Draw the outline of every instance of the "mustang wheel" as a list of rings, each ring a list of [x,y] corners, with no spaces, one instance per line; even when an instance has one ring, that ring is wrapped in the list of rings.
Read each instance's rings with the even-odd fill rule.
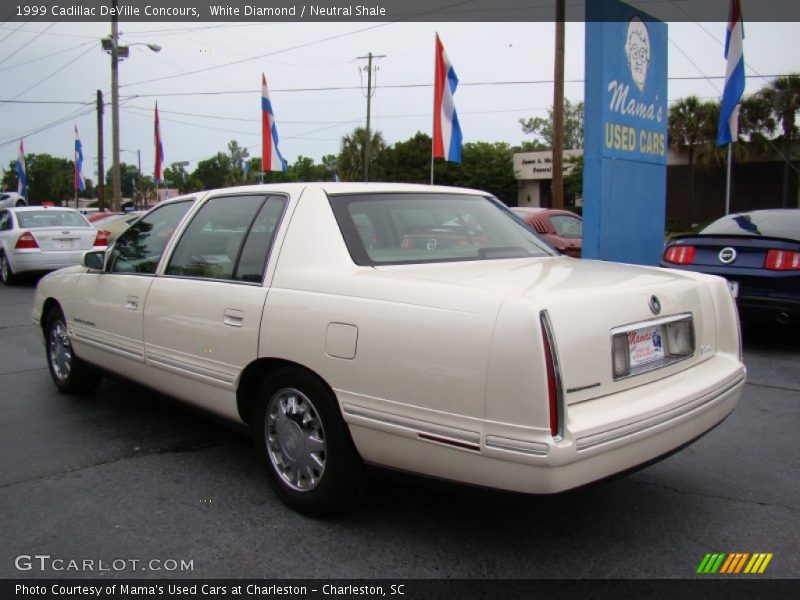
[[[12,270],[7,258],[4,253],[0,251],[0,278],[5,285],[12,285],[15,280],[15,276]]]
[[[339,412],[335,398],[322,382],[310,374],[299,369],[286,368],[272,374],[262,382],[253,415],[253,431],[256,450],[271,484],[285,503],[300,512],[313,516],[322,516],[337,511],[353,499],[360,489],[363,466]]]
[[[84,394],[92,391],[97,388],[101,380],[100,372],[74,354],[71,343],[68,337],[66,322],[62,311],[57,307],[50,310],[45,328],[48,365],[52,379],[60,391],[69,394]]]

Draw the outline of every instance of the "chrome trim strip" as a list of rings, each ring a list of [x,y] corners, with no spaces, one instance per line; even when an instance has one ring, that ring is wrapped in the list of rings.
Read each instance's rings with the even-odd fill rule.
[[[623,333],[643,327],[661,325],[668,323],[689,319],[693,319],[693,313],[687,312],[649,320],[645,320],[613,328],[610,332],[612,337],[617,334]]]
[[[713,402],[743,383],[745,378],[742,372],[733,380],[699,398],[694,399],[656,415],[603,432],[596,433],[576,439],[576,451],[584,451],[600,445],[630,437],[677,419],[688,414],[693,411],[700,409]]]
[[[553,437],[554,441],[560,441],[564,436],[565,410],[565,400],[559,356],[548,311],[543,309],[540,313],[540,323],[549,347],[553,363],[553,367],[556,383],[556,400],[558,425],[557,434]]]
[[[487,436],[487,440],[485,444],[486,448],[503,451],[519,453],[539,457],[547,456],[549,452],[547,448],[541,449],[517,446],[506,443],[502,443],[488,440],[494,436]],[[513,442],[513,440],[507,440],[507,442]]]
[[[454,440],[476,444],[480,444],[480,436],[478,433],[458,430],[444,426],[438,426],[432,423],[425,423],[409,418],[401,417],[380,412],[380,416],[369,411],[348,405],[343,405],[343,411],[349,416],[356,417],[370,421],[404,429],[412,432],[416,434],[423,433],[450,438]]]
[[[132,358],[140,362],[144,362],[144,354],[121,345],[115,344],[107,341],[92,337],[86,336],[79,332],[72,330],[69,335],[70,339],[74,339],[98,349],[103,350],[128,358]]]
[[[184,362],[175,360],[168,357],[151,352],[146,353],[147,362],[155,367],[181,371],[187,373],[198,376],[218,382],[226,386],[231,386],[235,381],[236,377],[226,373],[205,368],[201,368]]]

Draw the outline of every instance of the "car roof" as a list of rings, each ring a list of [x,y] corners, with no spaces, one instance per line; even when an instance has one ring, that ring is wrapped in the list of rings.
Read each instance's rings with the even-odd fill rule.
[[[296,183],[280,183],[249,185],[215,189],[186,194],[165,200],[157,206],[177,202],[191,198],[202,199],[208,196],[221,194],[270,193],[288,193],[292,195],[297,195],[307,188],[312,187],[320,189],[330,195],[337,195],[369,193],[410,193],[419,192],[457,194],[490,196],[490,193],[482,190],[445,186],[435,186],[420,184],[373,182],[369,183],[349,182],[300,182]]]

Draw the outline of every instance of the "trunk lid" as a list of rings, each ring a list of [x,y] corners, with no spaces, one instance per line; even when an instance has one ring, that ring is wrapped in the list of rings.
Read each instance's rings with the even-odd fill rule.
[[[92,227],[48,227],[46,228],[32,228],[28,230],[36,241],[40,249],[44,251],[73,251],[92,250],[97,234],[98,230]]]
[[[483,261],[456,263],[379,267],[379,271],[392,271],[395,277],[447,281],[456,285],[495,291],[506,296],[520,296],[531,299],[534,311],[548,310],[550,317],[562,373],[563,386],[568,405],[640,385],[676,373],[712,356],[716,341],[716,325],[711,294],[699,280],[705,276],[682,271],[558,257],[525,260]],[[612,330],[678,315],[691,315],[694,335],[694,352],[690,357],[655,370],[615,380],[613,373]],[[539,333],[520,330],[520,335],[529,336],[532,344],[541,344]],[[657,315],[649,308],[652,295],[657,297],[660,309]]]

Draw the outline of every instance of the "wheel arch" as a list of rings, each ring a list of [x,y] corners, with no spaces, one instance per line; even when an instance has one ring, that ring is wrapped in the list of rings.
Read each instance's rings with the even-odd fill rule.
[[[56,299],[52,297],[48,297],[44,302],[42,306],[42,310],[39,321],[43,332],[47,323],[47,319],[49,314],[53,308],[58,308],[64,314],[63,308],[60,303]]]
[[[336,398],[333,389],[323,377],[313,370],[299,363],[284,359],[273,357],[262,357],[247,365],[240,376],[236,392],[237,408],[240,419],[249,426],[258,387],[263,378],[282,368],[289,367],[301,370],[318,380],[330,393],[332,397]]]

